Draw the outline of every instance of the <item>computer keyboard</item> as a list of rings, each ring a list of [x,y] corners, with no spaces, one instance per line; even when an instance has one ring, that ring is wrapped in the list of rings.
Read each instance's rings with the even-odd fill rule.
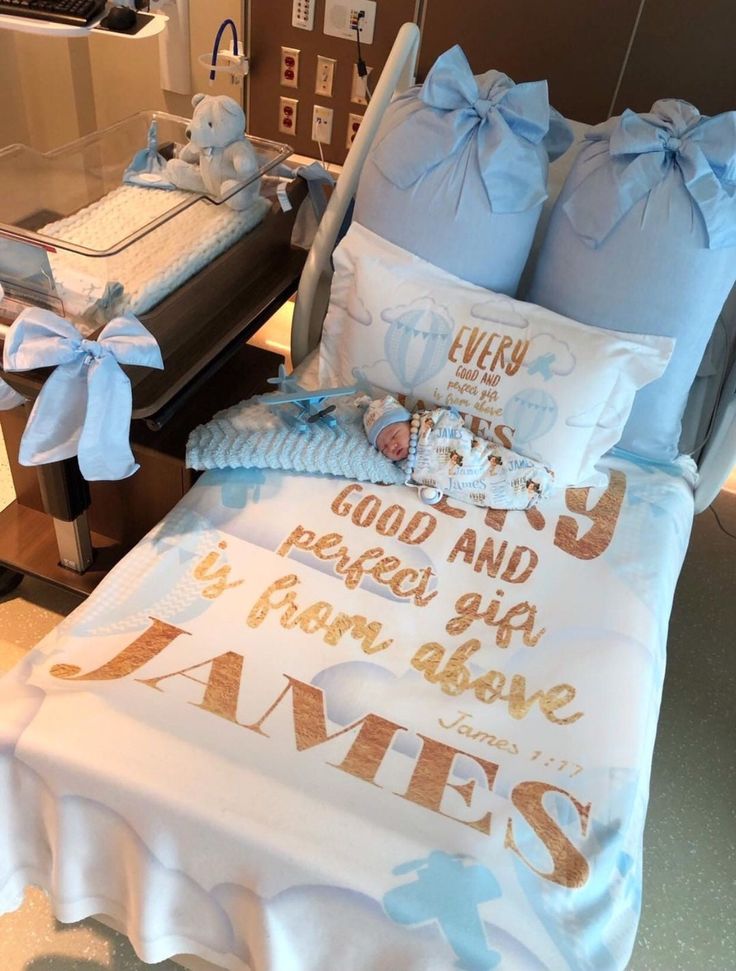
[[[0,0],[0,15],[10,15],[76,26],[85,26],[103,12],[107,0]]]

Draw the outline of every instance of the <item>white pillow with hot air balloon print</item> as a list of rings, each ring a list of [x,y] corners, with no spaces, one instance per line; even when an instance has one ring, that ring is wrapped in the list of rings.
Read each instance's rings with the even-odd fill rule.
[[[669,338],[627,334],[591,327],[538,306],[489,291],[460,279],[385,240],[355,222],[334,253],[334,278],[320,349],[320,384],[327,385],[364,381],[377,390],[405,396],[409,402],[455,406],[475,431],[553,468],[559,485],[605,485],[605,477],[594,465],[619,439],[637,390],[663,374],[674,345]]]

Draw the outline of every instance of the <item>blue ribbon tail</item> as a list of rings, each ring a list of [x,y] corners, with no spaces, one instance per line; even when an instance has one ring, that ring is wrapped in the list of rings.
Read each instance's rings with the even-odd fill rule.
[[[22,465],[33,466],[67,459],[76,455],[82,424],[87,406],[87,389],[84,363],[81,357],[74,361],[58,366],[45,382],[35,402],[22,437],[19,452],[19,460]]]
[[[132,407],[132,394],[129,380],[112,356],[107,355],[90,364],[87,380],[88,397],[87,407],[78,447],[79,470],[87,481],[124,479],[135,473],[139,467],[134,458],[129,443],[129,435]]]

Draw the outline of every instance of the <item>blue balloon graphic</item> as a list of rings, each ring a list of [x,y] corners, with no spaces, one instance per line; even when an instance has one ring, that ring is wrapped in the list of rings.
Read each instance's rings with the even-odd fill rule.
[[[387,359],[404,389],[410,391],[439,372],[446,360],[446,348],[452,335],[452,323],[445,314],[439,313],[434,302],[428,298],[421,298],[410,305],[384,311],[381,317],[391,325],[386,334],[384,346]]]
[[[512,439],[513,445],[526,445],[546,434],[554,425],[557,418],[558,410],[556,402],[550,394],[543,390],[529,388],[515,394],[508,402],[504,409],[504,419],[515,431]]]

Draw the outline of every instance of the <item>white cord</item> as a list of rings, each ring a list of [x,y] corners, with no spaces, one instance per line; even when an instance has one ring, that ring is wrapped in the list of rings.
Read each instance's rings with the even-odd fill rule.
[[[317,140],[317,143],[319,151],[321,162],[323,166],[324,167],[325,167],[325,163],[323,151],[322,146],[321,140]]]

